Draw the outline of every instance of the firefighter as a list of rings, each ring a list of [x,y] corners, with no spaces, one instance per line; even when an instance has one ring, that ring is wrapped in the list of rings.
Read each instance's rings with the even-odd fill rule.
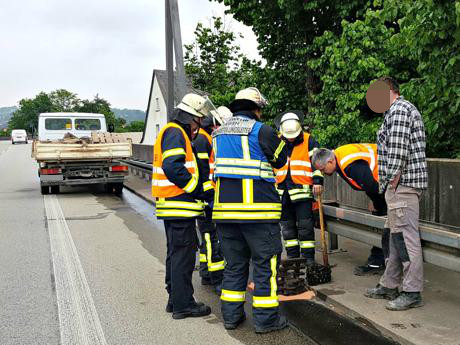
[[[384,195],[379,193],[378,177],[377,148],[375,144],[347,144],[339,147],[333,151],[326,149],[321,149],[316,151],[312,159],[313,165],[327,175],[331,175],[336,171],[354,190],[365,191],[366,195],[371,199],[373,205],[372,214],[379,216],[383,216],[387,214],[387,206],[385,200]],[[385,258],[388,258],[389,250],[389,229],[385,228],[382,235],[382,249],[376,247],[372,247],[371,252],[366,264],[355,267],[354,274],[359,275],[366,275],[382,273],[385,266]]]
[[[323,186],[323,177],[320,171],[312,169],[311,156],[319,147],[318,143],[309,133],[301,131],[304,118],[303,112],[298,111],[289,111],[279,115],[274,121],[281,134],[282,139],[286,141],[288,161],[282,168],[276,170],[276,183],[282,202],[281,229],[288,258],[297,258],[301,256],[306,259],[308,265],[314,264],[315,252],[315,244],[314,219],[312,206],[314,201],[313,196],[321,194]]]
[[[200,170],[192,144],[192,139],[197,135],[200,125],[200,118],[207,115],[205,98],[192,93],[184,96],[181,102],[174,111],[171,122],[167,123],[159,133],[154,146],[154,151],[152,185],[152,194],[156,199],[156,215],[158,219],[163,219],[165,226],[167,241],[166,276],[166,289],[169,295],[166,311],[171,312],[174,319],[182,319],[188,317],[197,317],[209,315],[211,311],[210,307],[194,301],[193,294],[192,275],[195,265],[195,255],[197,247],[196,218],[203,214],[204,205],[202,201],[203,185],[200,176]]]
[[[287,158],[285,144],[277,135],[274,129],[261,123],[262,110],[267,104],[266,100],[257,88],[251,87],[238,92],[230,105],[233,116],[223,125],[213,132],[215,163],[216,191],[213,212],[213,221],[217,223],[217,229],[222,241],[222,248],[226,263],[222,287],[221,303],[225,329],[235,329],[246,318],[244,310],[245,295],[249,274],[249,264],[252,260],[254,285],[253,302],[253,317],[256,333],[266,333],[287,327],[287,322],[284,316],[280,316],[276,281],[278,262],[282,249],[279,222],[281,211],[280,199],[274,185],[275,177],[272,168],[280,168],[285,165]]]
[[[221,106],[215,111],[211,111],[213,116],[204,118],[201,122],[201,127],[196,138],[192,141],[197,152],[197,156],[203,168],[203,180],[204,198],[208,204],[205,207],[205,218],[198,218],[198,227],[201,235],[200,256],[200,273],[202,285],[213,285],[218,295],[221,293],[221,284],[223,276],[224,263],[219,244],[215,225],[212,221],[212,206],[214,199],[214,192],[215,184],[213,180],[214,166],[214,154],[212,146],[211,132],[233,115],[228,108]]]

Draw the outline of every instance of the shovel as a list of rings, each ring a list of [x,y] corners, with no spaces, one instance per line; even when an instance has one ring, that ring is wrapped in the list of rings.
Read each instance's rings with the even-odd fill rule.
[[[325,234],[325,224],[323,211],[321,197],[322,196],[318,195],[318,199],[320,222],[321,243],[322,247],[323,265],[316,263],[306,267],[306,281],[308,285],[313,286],[321,284],[329,283],[331,280],[331,268],[328,262],[328,251],[326,239]]]

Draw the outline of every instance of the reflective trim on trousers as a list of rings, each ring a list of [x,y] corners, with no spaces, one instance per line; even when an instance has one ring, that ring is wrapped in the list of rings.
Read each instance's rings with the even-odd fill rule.
[[[208,267],[208,271],[213,272],[217,271],[222,270],[224,269],[225,265],[224,261],[213,262],[212,259],[212,252],[213,252],[211,240],[210,235],[209,233],[205,233],[204,236],[206,244],[207,257]]]
[[[272,273],[270,279],[270,296],[253,296],[253,307],[258,308],[271,308],[279,306],[278,298],[277,293],[277,284],[276,280],[277,272],[277,255],[274,255],[270,260],[270,268]]]
[[[315,248],[315,241],[300,241],[300,248],[306,249],[309,248]]]
[[[296,239],[292,239],[290,240],[285,240],[284,243],[286,248],[291,247],[297,246],[299,245],[299,241]]]
[[[221,295],[220,299],[224,301],[231,302],[245,302],[245,291],[235,291],[222,289]]]

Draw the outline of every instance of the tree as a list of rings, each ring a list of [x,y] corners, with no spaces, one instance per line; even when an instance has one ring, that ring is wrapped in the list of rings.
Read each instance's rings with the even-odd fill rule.
[[[81,102],[78,98],[76,94],[70,92],[64,89],[60,89],[50,92],[49,96],[54,108],[53,111],[61,112],[65,112],[74,111],[74,109],[78,108]]]
[[[185,45],[185,67],[186,73],[195,88],[209,94],[216,106],[223,105],[228,105],[233,99],[237,91],[245,87],[252,86],[257,86],[254,77],[254,71],[259,69],[259,64],[248,59],[241,54],[240,49],[235,42],[237,35],[226,29],[222,18],[216,17],[212,17],[211,27],[206,27],[201,23],[198,24],[195,31],[195,41],[189,45]]]
[[[26,98],[19,101],[19,106],[18,110],[14,112],[8,124],[9,130],[16,129],[25,129],[29,133],[34,133],[38,126],[38,115],[43,112],[49,112],[53,111],[53,104],[48,94],[41,92],[35,98],[31,99]]]
[[[115,129],[124,127],[127,120],[120,118],[116,118],[110,107],[110,103],[106,100],[96,95],[93,100],[80,100],[75,94],[63,89],[59,89],[48,93],[42,92],[32,99],[20,99],[18,110],[15,111],[8,123],[8,127],[10,131],[16,128],[26,129],[30,133],[34,133],[38,126],[38,117],[40,113],[49,112],[77,112],[100,113],[105,115],[107,125],[114,125]]]
[[[401,84],[401,93],[418,107],[424,119],[427,135],[427,151],[429,156],[448,157],[460,156],[460,144],[457,138],[460,134],[459,122],[460,90],[459,50],[460,26],[460,4],[456,7],[453,2],[425,0],[415,2],[411,1],[387,0],[381,9],[368,9],[362,20],[351,22],[343,21],[340,36],[328,31],[314,40],[314,47],[322,53],[319,57],[309,62],[309,66],[316,74],[321,76],[322,85],[320,91],[313,94],[310,110],[315,116],[317,127],[316,134],[324,144],[333,147],[339,144],[360,141],[374,141],[376,131],[382,120],[381,115],[373,114],[367,107],[365,101],[365,93],[370,83],[377,78],[386,75],[394,76]],[[425,22],[431,22],[430,26],[420,25]],[[381,5],[380,1],[374,3]]]
[[[290,108],[296,108],[306,111],[314,118],[315,126],[314,132],[323,145],[331,147],[348,142],[375,141],[375,132],[382,120],[381,115],[373,114],[365,104],[365,93],[370,83],[380,76],[391,75],[400,81],[402,94],[417,106],[424,118],[427,132],[427,151],[430,156],[449,157],[460,157],[459,125],[460,89],[460,56],[459,52],[460,32],[460,0],[352,0],[348,1],[330,0],[263,0],[263,7],[260,0],[213,0],[229,6],[228,12],[247,25],[252,27],[258,39],[260,55],[268,62],[259,75],[254,77],[271,102],[269,110],[271,116]]]
[[[107,126],[112,125],[116,128],[122,127],[125,123],[124,119],[116,118],[110,107],[110,103],[106,100],[96,95],[93,100],[82,100],[80,105],[75,108],[74,107],[74,111],[91,113],[97,113],[104,114],[106,119]]]

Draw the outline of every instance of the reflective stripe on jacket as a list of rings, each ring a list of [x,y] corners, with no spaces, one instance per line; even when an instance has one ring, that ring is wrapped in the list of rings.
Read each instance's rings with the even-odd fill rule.
[[[154,147],[153,169],[152,180],[152,194],[156,199],[156,216],[160,219],[175,219],[196,217],[203,214],[204,204],[193,197],[191,193],[195,192],[199,185],[199,171],[195,155],[189,138],[185,131],[177,123],[168,123],[160,132],[156,140]],[[190,174],[190,179],[183,181],[182,188],[170,181],[166,175],[163,169],[167,169],[167,163],[176,156],[184,156],[184,161],[183,166]],[[170,148],[163,152],[164,140],[176,138],[182,135],[185,147],[182,146]],[[166,131],[172,128],[176,129],[174,133],[169,134],[165,136]]]
[[[221,177],[239,179],[247,179],[264,180],[268,182],[275,182],[273,170],[271,165],[268,161],[259,144],[259,131],[262,125],[260,122],[240,117],[234,117],[228,122],[232,122],[224,125],[215,131],[214,146],[215,158],[215,177]],[[234,121],[235,126],[240,121],[248,132],[237,134],[238,128],[228,128],[225,126],[231,127]],[[235,133],[226,134],[230,131],[233,130]]]
[[[211,147],[211,152],[209,153],[206,151],[201,151],[196,145],[195,147],[197,151],[197,155],[201,162],[209,168],[209,176],[204,176],[203,179],[204,181],[203,188],[205,192],[211,189],[215,188],[215,182],[213,181],[214,177],[214,172],[215,162],[214,151],[212,148],[212,138],[204,129],[200,128],[199,131],[198,136],[203,136]]]
[[[279,184],[285,180],[289,170],[292,180],[295,184],[304,185],[313,185],[313,171],[310,158],[314,152],[309,153],[309,139],[310,135],[308,133],[304,133],[304,138],[303,142],[299,145],[295,146],[290,157],[288,158],[288,162],[280,169],[275,170],[276,176],[276,183]]]
[[[371,171],[375,181],[378,181],[377,147],[377,144],[369,144],[349,144],[341,146],[334,150],[334,153],[336,157],[337,166],[352,185],[358,189],[362,190],[361,186],[355,181],[346,175],[345,170],[350,164],[358,160],[362,160],[366,161],[369,165]]]

